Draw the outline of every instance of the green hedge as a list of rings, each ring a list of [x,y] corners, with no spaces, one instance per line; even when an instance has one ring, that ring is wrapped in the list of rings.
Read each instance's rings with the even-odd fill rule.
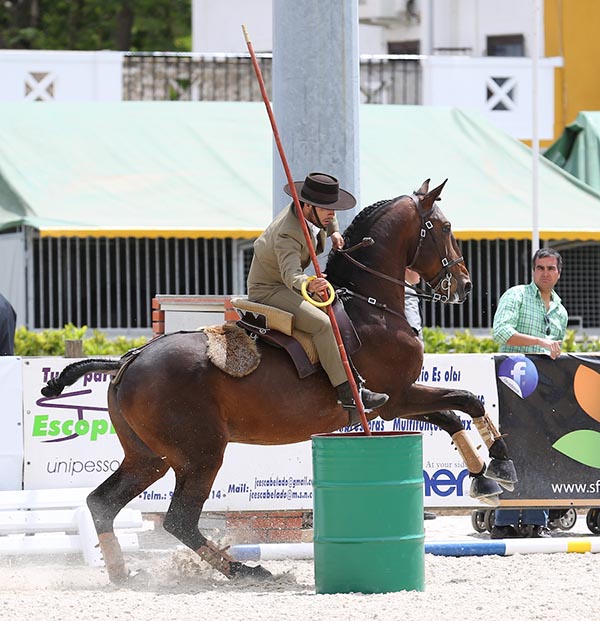
[[[91,336],[87,336],[88,330],[87,325],[80,328],[68,323],[62,330],[46,330],[39,332],[31,332],[22,327],[17,329],[15,336],[15,356],[64,356],[65,340],[83,340],[83,349],[86,356],[102,355],[119,356],[130,350],[146,343],[149,338],[141,337],[130,339],[120,336],[110,340],[99,330],[94,330]],[[498,344],[490,337],[477,337],[468,330],[455,332],[451,334],[439,328],[427,328],[423,329],[425,353],[493,353],[498,351]],[[575,339],[575,331],[568,331],[563,346],[563,352],[600,352],[600,339],[585,336]]]
[[[120,336],[110,339],[100,331],[94,330],[91,336],[87,336],[88,330],[87,325],[80,328],[68,323],[63,329],[47,330],[36,332],[29,331],[24,327],[18,328],[15,333],[15,356],[64,356],[65,350],[65,340],[82,340],[84,355],[89,356],[107,355],[112,356],[119,356],[130,350],[146,343],[149,338],[139,337],[130,339]]]
[[[491,337],[479,337],[474,335],[468,330],[455,332],[450,334],[439,328],[423,328],[425,353],[497,353],[499,349],[497,342]],[[577,337],[575,331],[569,329],[563,342],[563,352],[600,352],[600,340],[596,337],[590,337],[585,335]]]

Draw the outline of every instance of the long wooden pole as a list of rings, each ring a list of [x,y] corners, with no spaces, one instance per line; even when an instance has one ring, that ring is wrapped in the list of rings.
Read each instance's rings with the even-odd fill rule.
[[[310,254],[316,276],[322,278],[320,267],[300,204],[294,183],[280,138],[276,122],[264,83],[261,71],[257,61],[249,35],[245,25],[241,25],[243,32],[257,78],[264,103],[268,114],[276,144],[286,176],[296,210]],[[359,415],[364,434],[371,435],[357,385],[352,372],[332,306],[328,305],[326,309],[330,320],[343,365]]]

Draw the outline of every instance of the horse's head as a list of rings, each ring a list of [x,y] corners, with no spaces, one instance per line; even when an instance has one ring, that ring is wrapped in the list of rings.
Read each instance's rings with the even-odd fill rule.
[[[428,179],[412,196],[401,196],[391,200],[381,201],[362,210],[344,233],[345,251],[331,253],[326,268],[327,275],[336,285],[367,292],[372,291],[378,282],[382,286],[390,281],[403,285],[405,268],[410,267],[419,273],[434,291],[434,299],[451,303],[463,303],[472,287],[469,274],[451,229],[450,223],[436,204],[446,182],[430,191]],[[381,277],[373,279],[373,275]]]
[[[451,228],[451,224],[436,203],[439,198],[447,180],[429,192],[429,180],[426,180],[411,198],[420,222],[419,238],[412,256],[408,258],[408,266],[420,274],[443,302],[460,303],[464,302],[472,287],[470,276]]]

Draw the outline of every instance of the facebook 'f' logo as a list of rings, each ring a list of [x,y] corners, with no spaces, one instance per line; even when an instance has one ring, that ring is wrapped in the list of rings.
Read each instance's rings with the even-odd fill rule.
[[[520,384],[520,378],[526,374],[526,370],[527,366],[526,362],[521,362],[514,363],[514,365],[510,373],[514,381],[518,384]]]
[[[508,356],[501,364],[498,371],[498,375],[501,381],[520,397],[524,399],[534,392],[538,383],[538,373],[536,368],[531,360],[522,355]]]

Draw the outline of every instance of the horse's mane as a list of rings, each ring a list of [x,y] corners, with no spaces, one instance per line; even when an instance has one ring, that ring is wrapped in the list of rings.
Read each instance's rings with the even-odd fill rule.
[[[384,199],[386,200],[381,200],[361,210],[355,217],[351,223],[346,229],[343,234],[346,246],[355,239],[353,238],[358,237],[357,230],[360,234],[362,239],[365,224],[369,224],[370,229],[370,220],[375,213],[379,217],[384,211],[382,208],[387,205],[391,205],[396,199]]]
[[[381,200],[364,208],[358,213],[350,224],[343,233],[345,247],[347,248],[361,241],[364,237],[368,237],[375,221],[385,214],[390,206],[391,207],[401,196],[391,199]],[[339,253],[332,249],[328,256],[326,271],[329,277],[334,277],[341,270],[348,269],[348,264],[344,261]],[[360,250],[356,252],[356,256],[360,256]]]

